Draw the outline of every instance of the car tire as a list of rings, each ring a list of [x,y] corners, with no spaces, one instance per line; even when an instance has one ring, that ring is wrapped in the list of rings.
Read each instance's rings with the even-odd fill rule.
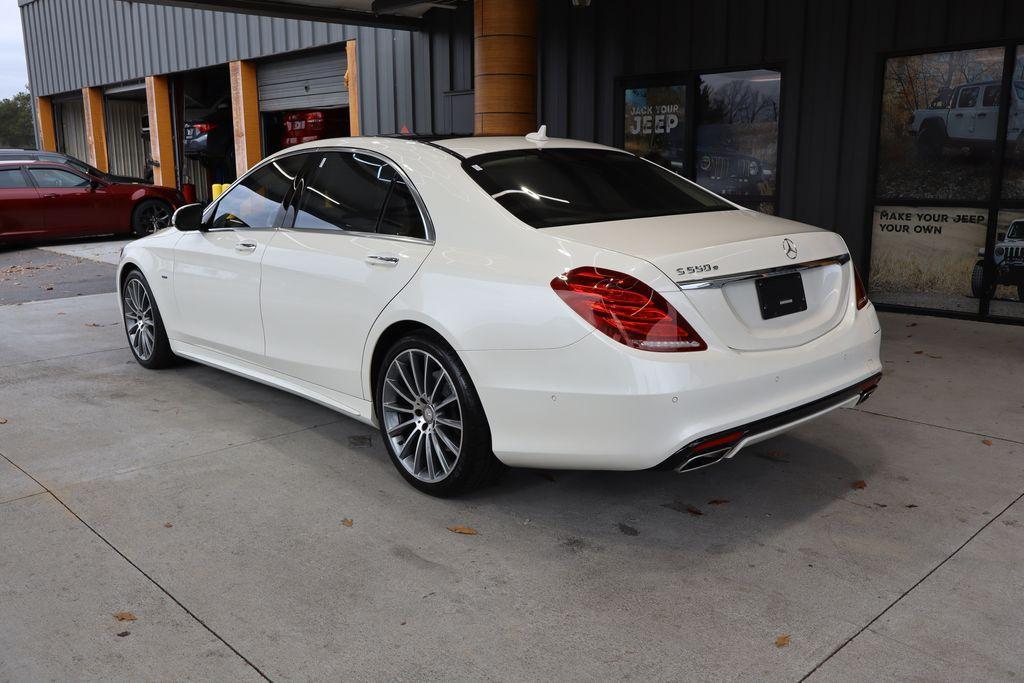
[[[973,267],[971,278],[971,288],[972,296],[976,298],[982,298],[984,291],[984,263],[979,261]],[[990,291],[988,292],[988,296],[994,295],[994,287],[990,287]]]
[[[171,349],[157,304],[145,277],[135,269],[124,280],[120,292],[125,330],[131,352],[139,364],[149,369],[160,369],[173,365],[176,359]]]
[[[506,468],[493,454],[488,422],[478,395],[464,365],[449,346],[433,334],[418,332],[401,339],[388,350],[378,369],[375,391],[375,405],[380,432],[389,456],[399,473],[414,487],[433,496],[448,497],[472,491],[496,480]]]
[[[922,160],[929,161],[938,159],[942,153],[942,148],[946,137],[943,131],[936,125],[931,125],[926,127],[919,133],[916,143],[916,150],[918,158]]]
[[[158,199],[147,199],[138,203],[132,212],[131,225],[131,233],[137,237],[143,237],[170,225],[173,212],[171,206],[168,202]]]

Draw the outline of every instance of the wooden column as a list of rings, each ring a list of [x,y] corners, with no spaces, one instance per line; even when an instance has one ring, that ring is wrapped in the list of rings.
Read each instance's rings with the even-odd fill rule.
[[[105,172],[109,171],[108,153],[106,137],[104,99],[101,88],[87,87],[82,89],[85,119],[87,151],[87,162],[96,168]]]
[[[151,150],[151,156],[155,162],[153,184],[176,188],[175,163],[169,80],[167,76],[147,76],[146,81],[146,88]]]
[[[56,138],[56,129],[52,101],[49,96],[36,97],[36,108],[38,120],[39,142],[41,151],[57,151]]]
[[[475,0],[474,10],[475,90],[475,134],[480,135],[521,135],[536,129],[537,39],[537,0]]]
[[[262,157],[261,151],[259,101],[255,64],[248,61],[234,61],[229,64],[236,163],[237,176],[240,176],[254,166]]]
[[[359,89],[357,46],[356,40],[349,40],[346,44],[346,53],[347,69],[345,75],[345,82],[348,93],[349,103],[350,135],[355,136],[360,135]]]

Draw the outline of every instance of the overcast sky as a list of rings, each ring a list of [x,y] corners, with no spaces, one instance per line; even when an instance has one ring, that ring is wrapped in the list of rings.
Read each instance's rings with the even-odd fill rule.
[[[24,89],[28,81],[21,23],[17,0],[0,0],[0,99],[7,98]]]

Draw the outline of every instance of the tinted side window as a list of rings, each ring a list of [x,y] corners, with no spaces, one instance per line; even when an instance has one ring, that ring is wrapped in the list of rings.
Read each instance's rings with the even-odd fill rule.
[[[222,197],[217,206],[213,217],[210,223],[211,227],[264,228],[274,227],[281,205],[287,194],[292,188],[295,176],[301,163],[291,157],[286,157],[280,160],[269,163],[249,175]]]
[[[295,220],[294,228],[319,229],[334,229],[363,232],[375,232],[378,219],[388,191],[392,173],[387,164],[373,156],[356,153],[340,152],[324,153],[308,177]]]
[[[958,98],[957,107],[960,108],[970,108],[974,106],[977,100],[979,87],[963,88]]]
[[[384,210],[382,214],[378,232],[384,234],[408,237],[425,238],[426,232],[420,212],[411,191],[403,179],[396,175]]]
[[[9,189],[26,188],[29,186],[20,169],[5,169],[0,171],[0,189]]]
[[[29,172],[36,184],[41,188],[83,188],[90,184],[89,180],[70,172],[59,169],[45,168],[31,168]]]
[[[1001,85],[990,85],[985,88],[983,96],[983,106],[988,107],[995,107],[999,106],[999,103],[1001,91]]]

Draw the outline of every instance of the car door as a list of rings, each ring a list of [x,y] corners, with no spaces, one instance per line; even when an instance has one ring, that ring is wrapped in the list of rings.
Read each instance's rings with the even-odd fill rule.
[[[172,330],[174,338],[221,352],[254,363],[262,363],[264,356],[264,338],[260,312],[261,261],[283,213],[282,203],[293,189],[301,161],[292,155],[261,165],[239,181],[206,212],[203,230],[184,233],[174,247],[173,288],[179,329]]]
[[[947,127],[948,134],[950,138],[966,140],[973,138],[974,109],[978,99],[980,87],[976,86],[965,86],[960,88],[953,103],[953,107],[950,111]]]
[[[1001,90],[1001,84],[990,84],[983,88],[980,99],[976,104],[973,114],[974,118],[973,133],[974,139],[981,141],[996,142]]]
[[[278,231],[263,257],[262,307],[268,366],[282,373],[355,397],[362,397],[362,353],[371,325],[386,306],[408,282],[432,248],[427,218],[405,176],[386,160],[363,151],[327,151],[312,159],[300,189],[292,220]]]
[[[0,242],[36,236],[45,231],[45,217],[38,193],[20,167],[12,167],[0,168]]]
[[[110,226],[108,231],[102,220],[105,212],[101,210],[99,198],[92,180],[86,176],[65,168],[55,166],[33,165],[27,167],[27,172],[39,193],[46,226],[46,234],[58,237],[68,237],[100,232],[120,232],[120,227]]]

